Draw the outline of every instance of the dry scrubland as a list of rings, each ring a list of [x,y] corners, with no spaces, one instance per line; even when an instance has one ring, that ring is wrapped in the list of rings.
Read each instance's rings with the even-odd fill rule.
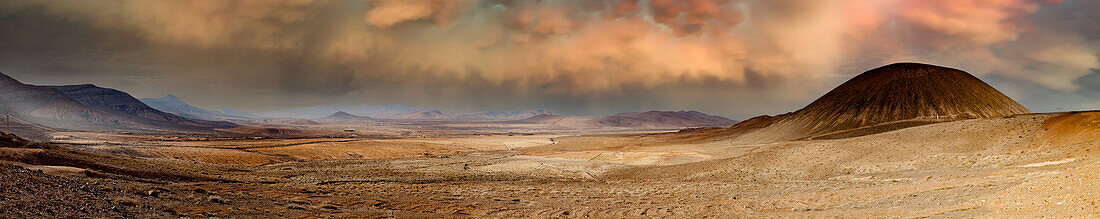
[[[822,216],[851,217],[939,217],[1070,216],[1097,217],[1100,213],[1100,155],[1100,112],[1032,114],[931,124],[853,138],[790,141],[762,144],[741,144],[735,139],[713,137],[718,129],[685,131],[681,133],[507,136],[376,139],[354,138],[183,141],[137,136],[93,136],[70,133],[79,144],[6,143],[0,151],[6,193],[0,208],[10,209],[7,215],[136,216],[302,217],[307,216],[368,217],[686,217],[783,217]],[[63,198],[48,202],[33,197],[40,192]]]

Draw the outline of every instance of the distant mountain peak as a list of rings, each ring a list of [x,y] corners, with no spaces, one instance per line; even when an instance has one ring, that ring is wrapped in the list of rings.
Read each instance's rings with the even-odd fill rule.
[[[170,112],[184,117],[207,120],[246,120],[256,116],[245,113],[229,113],[225,111],[219,111],[204,109],[191,105],[172,94],[171,94],[158,98],[142,98],[141,101],[152,107],[162,111]]]
[[[365,116],[361,116],[352,114],[345,111],[338,111],[329,116],[320,119],[325,120],[368,120],[373,119],[373,118]]]

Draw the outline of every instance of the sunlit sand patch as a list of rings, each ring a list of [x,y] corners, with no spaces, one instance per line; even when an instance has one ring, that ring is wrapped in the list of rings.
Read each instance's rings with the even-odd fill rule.
[[[1069,158],[1065,159],[1056,161],[1050,161],[1034,163],[1019,166],[1022,167],[1039,167],[1051,165],[1055,165],[1068,163],[1072,162],[1076,160],[1076,158]]]

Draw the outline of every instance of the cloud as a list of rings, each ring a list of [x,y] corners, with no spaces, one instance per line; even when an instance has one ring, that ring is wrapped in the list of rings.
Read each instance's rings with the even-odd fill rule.
[[[369,0],[367,1],[374,6],[366,13],[366,22],[379,27],[386,28],[405,22],[423,20],[431,20],[439,26],[444,27],[448,26],[456,14],[460,13],[471,1],[467,0]]]
[[[21,2],[6,6],[10,8],[21,7],[42,8],[58,16],[66,16],[73,20],[84,21],[99,28],[129,30],[151,41],[162,43],[174,43],[211,48],[235,46],[243,46],[253,49],[286,49],[300,46],[304,36],[295,26],[306,25],[305,21],[319,15],[320,7],[330,3],[309,0],[270,1],[254,0],[175,0],[153,1],[128,0],[110,1],[82,1],[61,0],[49,1]]]
[[[1049,89],[1071,92],[1079,88],[1073,81],[1100,66],[1096,41],[1100,34],[1077,32],[1088,28],[1083,26],[1064,27],[1088,20],[1095,23],[1098,19],[1089,13],[1088,1],[982,0],[948,1],[901,0],[897,1],[853,1],[849,10],[864,12],[859,15],[853,15],[849,23],[857,25],[855,36],[859,39],[870,39],[875,42],[853,43],[859,53],[889,54],[883,60],[909,59],[955,66],[979,75],[990,74],[1006,77],[1019,83],[1033,83]],[[1074,18],[1056,17],[1048,14],[1077,14]]]
[[[1016,40],[1024,27],[1021,21],[1023,17],[1038,10],[1040,2],[1028,0],[966,0],[962,1],[952,0],[910,0],[902,2],[899,8],[902,17],[919,26],[944,35],[962,38],[972,43],[987,44]]]
[[[992,75],[1009,81],[1061,92],[1073,92],[1081,87],[1077,80],[1098,68],[1100,30],[1094,1],[968,0],[629,0],[590,1],[544,0],[408,0],[284,1],[238,0],[92,1],[60,0],[56,1],[16,1],[0,3],[0,15],[29,17],[44,16],[58,20],[56,27],[78,25],[95,31],[55,30],[24,33],[32,19],[0,23],[6,33],[22,44],[48,46],[51,42],[34,40],[30,35],[46,33],[51,40],[74,37],[103,44],[138,44],[142,46],[111,48],[58,48],[35,52],[42,66],[62,66],[57,54],[92,54],[105,57],[95,64],[111,70],[148,72],[149,78],[191,77],[212,80],[245,94],[283,101],[276,104],[311,104],[372,100],[380,104],[451,104],[461,108],[518,107],[544,100],[564,112],[606,113],[643,107],[668,108],[679,106],[741,112],[730,104],[716,104],[703,98],[727,99],[731,102],[757,102],[778,111],[794,108],[856,73],[891,62],[918,61],[960,68],[981,76]],[[262,103],[237,103],[210,98],[195,101],[222,104],[250,104],[243,107],[270,108]],[[132,83],[137,92],[162,92],[163,88]],[[756,95],[778,99],[770,104],[753,100]],[[619,98],[620,106],[597,104]],[[479,100],[488,95],[500,101]],[[695,89],[705,84],[710,91]]]

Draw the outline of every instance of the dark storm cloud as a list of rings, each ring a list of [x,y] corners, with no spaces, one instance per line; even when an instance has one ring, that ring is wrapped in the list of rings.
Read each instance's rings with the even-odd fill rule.
[[[782,1],[724,0],[521,1],[517,0],[430,0],[278,1],[234,0],[96,1],[54,0],[0,2],[0,67],[0,71],[34,83],[94,83],[126,90],[140,97],[174,93],[200,105],[214,108],[231,107],[257,111],[316,104],[401,104],[471,110],[546,108],[568,113],[597,114],[655,109],[693,109],[742,118],[765,113],[775,114],[796,109],[854,74],[894,61],[919,61],[959,68],[991,80],[1014,93],[1040,89],[1042,94],[1012,96],[1028,105],[1066,104],[1032,99],[1076,101],[1074,108],[1100,107],[1094,82],[1100,32],[1096,1],[975,0],[971,1],[929,0],[786,0]]]
[[[1081,94],[1081,95],[1089,97],[1100,97],[1100,69],[1093,69],[1091,74],[1086,75],[1081,77],[1077,79],[1076,84],[1083,88],[1077,92]],[[1094,99],[1098,102],[1100,102],[1100,99]]]

